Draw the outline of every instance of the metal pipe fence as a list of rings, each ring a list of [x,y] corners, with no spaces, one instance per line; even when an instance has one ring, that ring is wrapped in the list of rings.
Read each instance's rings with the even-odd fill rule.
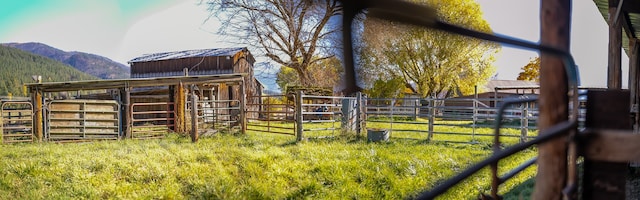
[[[158,102],[154,103],[135,103],[131,104],[131,116],[132,138],[136,139],[140,139],[163,138],[166,133],[174,127],[174,111],[172,108],[175,104],[172,102]]]
[[[251,110],[247,110],[248,116],[252,116],[251,113],[258,117],[247,117],[247,130],[265,133],[272,133],[290,135],[296,135],[295,118],[295,104],[284,95],[271,95],[269,96],[248,96],[248,102],[263,102],[260,104],[256,104],[248,103],[247,106],[257,106],[260,108],[255,111]],[[263,101],[252,101],[255,99],[260,99]]]
[[[46,114],[45,137],[48,141],[73,141],[71,142],[94,140],[116,140],[120,138],[121,129],[120,106],[117,102],[108,100],[55,100],[48,103],[46,107]]]
[[[446,99],[416,98],[367,98],[365,111],[367,118],[368,127],[390,130],[392,137],[436,140],[452,142],[476,142],[480,140],[489,140],[493,135],[490,129],[494,123],[497,110],[495,105],[500,105],[505,99],[450,98]],[[526,104],[508,108],[503,119],[506,123],[500,136],[518,138],[522,142],[536,136],[529,134],[530,130],[536,130],[537,110],[534,104]],[[459,137],[466,136],[471,138]]]
[[[298,124],[302,125],[298,134],[304,134],[303,138],[310,138],[333,137],[339,134],[343,131],[355,131],[353,124],[357,124],[357,112],[356,110],[357,106],[356,97],[317,96],[311,95],[305,95],[300,92],[302,102],[298,104],[300,107],[296,120],[300,121]]]
[[[10,143],[33,142],[33,107],[31,103],[27,101],[6,101],[0,103],[0,141],[3,143]]]
[[[357,131],[361,125],[366,132],[365,128],[389,130],[392,138],[426,139],[434,141],[457,142],[491,142],[498,107],[508,100],[533,98],[525,95],[506,98],[451,98],[443,99],[421,98],[362,98],[362,102],[359,106],[355,97],[317,96],[300,93],[300,97],[274,96],[253,96],[247,98],[262,98],[262,103],[247,105],[260,107],[255,111],[245,111],[257,117],[248,117],[248,130],[259,132],[294,135],[303,134],[305,138],[334,136],[345,131]],[[537,136],[537,120],[538,112],[536,102],[508,106],[504,112],[501,120],[502,124],[500,136],[509,138],[513,142],[524,142]]]
[[[200,129],[222,130],[224,129],[230,131],[235,127],[238,127],[240,120],[240,115],[241,109],[239,100],[201,100],[197,102],[197,115],[198,125]],[[187,112],[191,112],[191,109],[193,109],[192,102],[187,102]]]

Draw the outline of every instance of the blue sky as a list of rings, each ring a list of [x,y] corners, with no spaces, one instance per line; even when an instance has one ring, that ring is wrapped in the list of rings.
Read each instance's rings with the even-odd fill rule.
[[[79,51],[92,53],[104,56],[125,64],[128,60],[146,53],[192,49],[226,47],[231,46],[214,34],[218,25],[215,20],[204,21],[209,16],[205,6],[198,5],[199,0],[30,0],[4,0],[0,4],[0,43],[11,42],[40,42],[67,51]],[[580,68],[582,85],[601,87],[606,86],[606,78],[608,31],[605,21],[597,11],[594,3],[589,0],[578,0],[573,2],[572,43],[571,50]],[[494,32],[533,41],[539,41],[539,0],[477,0],[482,8],[485,18],[490,24]],[[532,58],[538,56],[537,52],[526,51],[504,47],[495,64],[497,69],[499,79],[515,79],[523,66]],[[627,56],[623,56],[623,78],[627,77],[626,73],[628,65]]]

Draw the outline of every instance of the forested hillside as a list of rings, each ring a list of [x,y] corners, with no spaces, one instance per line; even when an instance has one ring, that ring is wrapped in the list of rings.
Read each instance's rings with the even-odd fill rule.
[[[72,67],[48,58],[33,54],[17,49],[0,45],[0,96],[4,96],[10,93],[14,96],[25,96],[28,94],[23,89],[23,84],[28,83],[34,83],[31,77],[34,75],[41,75],[43,82],[53,82],[66,81],[85,80],[98,79],[98,78],[82,72]]]
[[[120,79],[129,78],[129,67],[105,57],[93,54],[74,51],[68,52],[40,43],[31,42],[27,43],[6,43],[1,45],[15,48],[52,59],[71,66],[85,73],[104,79]]]

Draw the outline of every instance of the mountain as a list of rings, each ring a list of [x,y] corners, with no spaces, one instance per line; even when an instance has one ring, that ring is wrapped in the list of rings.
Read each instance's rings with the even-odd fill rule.
[[[120,63],[114,61],[110,59],[98,55],[74,51],[68,52],[40,43],[35,43],[31,42],[29,43],[4,43],[2,45],[19,49],[35,54],[50,58],[72,66],[77,69],[88,74],[104,79],[118,79],[129,78],[129,67]]]
[[[32,78],[33,75],[38,75],[42,76],[42,82],[55,82],[66,81],[89,80],[94,80],[99,78],[86,74],[70,66],[48,58],[30,53],[14,48],[0,45],[0,96],[4,96],[10,93],[15,96],[26,96],[27,92],[23,87],[24,84],[36,82]]]

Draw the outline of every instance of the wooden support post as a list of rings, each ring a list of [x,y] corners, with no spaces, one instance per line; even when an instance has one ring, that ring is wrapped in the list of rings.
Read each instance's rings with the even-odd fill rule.
[[[303,93],[302,91],[298,91],[296,92],[295,101],[295,109],[296,133],[296,137],[297,141],[302,141],[304,140],[303,131],[303,118],[302,109],[303,99],[302,97]]]
[[[435,99],[431,99],[429,102],[429,112],[428,131],[428,136],[427,141],[431,141],[433,138],[434,131],[435,115],[436,111],[435,113],[436,108],[435,103],[436,100]]]
[[[629,91],[614,90],[612,91],[589,91],[587,94],[587,112],[585,124],[586,128],[595,130],[602,129],[631,130],[631,125],[628,119],[629,103]],[[585,158],[584,164],[582,197],[586,200],[595,199],[625,199],[625,192],[626,178],[628,166],[627,162],[621,163],[595,161]],[[612,146],[618,144],[608,144]],[[585,146],[585,148],[590,148],[590,146]]]
[[[621,18],[619,14],[617,19],[616,17],[617,7],[620,0],[609,0],[609,34],[608,57],[608,71],[607,88],[612,89],[621,89],[621,85],[622,81],[621,76],[621,57],[622,35],[622,27]]]
[[[4,142],[4,137],[3,139],[4,133],[4,116],[3,111],[2,102],[0,99],[0,144]],[[34,137],[32,135],[32,141]],[[33,107],[32,105],[32,109],[33,111]]]
[[[528,133],[528,115],[529,103],[524,103],[523,106],[521,117],[521,135],[520,142],[522,143],[526,142]]]
[[[174,86],[175,88],[175,95],[174,93],[175,101],[175,119],[174,123],[175,129],[174,131],[180,133],[185,133],[186,131],[186,127],[184,123],[186,114],[185,112],[186,104],[186,97],[183,83],[179,83],[178,85]]]
[[[191,93],[191,101],[192,105],[191,112],[191,132],[190,136],[193,143],[197,142],[199,138],[198,121],[198,96],[196,95],[194,90],[192,88]]]
[[[178,105],[176,99],[176,91],[177,89],[175,85],[170,85],[168,88],[168,102],[170,103],[167,107],[168,115],[167,117],[173,120],[167,120],[167,126],[171,123],[174,125],[169,128],[174,132],[177,132],[176,106]]]
[[[541,132],[561,122],[568,120],[568,82],[562,58],[541,52],[540,87],[540,110],[539,125]],[[567,178],[567,147],[566,138],[558,138],[551,141],[539,145],[538,168],[533,195],[533,199],[544,200],[554,200],[561,199]],[[549,46],[568,51],[570,46],[571,1],[572,0],[541,0],[540,21],[541,19],[541,43]]]
[[[33,133],[35,134],[37,142],[42,142],[43,140],[43,133],[44,129],[43,124],[44,126],[43,117],[44,113],[43,112],[43,92],[37,88],[32,91],[32,102],[34,103],[33,108],[34,119],[33,124]]]
[[[245,88],[246,89],[245,85],[246,83],[243,77],[240,88],[240,93],[241,93],[239,97],[240,101],[240,111],[239,115],[240,115],[238,120],[240,120],[241,132],[242,134],[246,134],[247,124],[247,115],[246,98],[247,100],[246,92]]]
[[[132,136],[132,129],[133,121],[132,123],[133,111],[131,106],[130,89],[131,88],[122,88],[120,92],[121,92],[121,102],[123,103],[122,108],[121,114],[122,118],[122,129],[123,133],[122,134],[124,138],[131,138]]]
[[[629,40],[629,81],[630,101],[632,117],[632,125],[635,132],[638,132],[639,127],[640,123],[640,117],[638,113],[639,107],[638,109],[640,98],[640,63],[638,57],[640,45],[637,39],[631,38]]]
[[[356,96],[356,106],[357,104],[356,113],[356,136],[361,138],[363,131],[366,131],[365,122],[366,124],[365,118],[366,112],[363,103],[362,93],[357,91]]]

